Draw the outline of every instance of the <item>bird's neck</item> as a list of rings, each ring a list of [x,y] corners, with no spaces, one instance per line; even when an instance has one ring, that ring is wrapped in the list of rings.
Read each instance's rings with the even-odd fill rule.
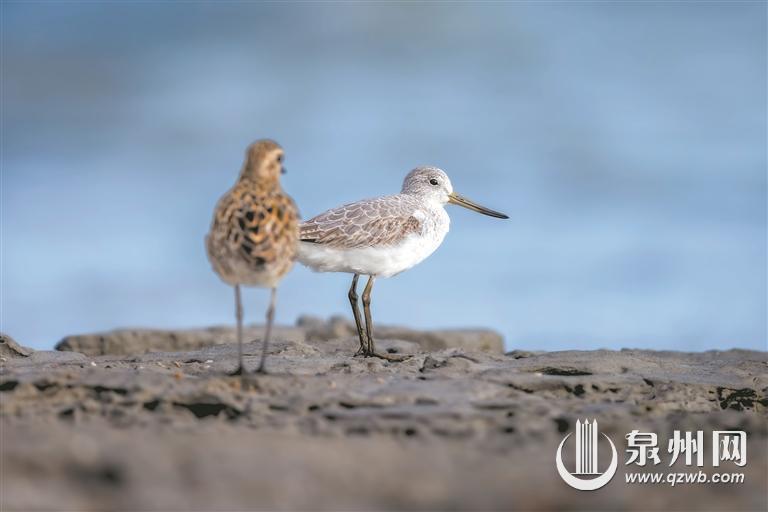
[[[246,162],[241,169],[239,177],[239,181],[243,181],[247,180],[258,181],[259,179],[259,170],[256,166],[251,164],[250,162]]]
[[[257,176],[253,174],[247,174],[241,173],[236,186],[262,192],[282,191],[281,186],[278,180],[267,178]]]

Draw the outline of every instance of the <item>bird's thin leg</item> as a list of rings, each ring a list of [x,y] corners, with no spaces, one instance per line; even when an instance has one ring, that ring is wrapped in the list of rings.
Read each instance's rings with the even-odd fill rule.
[[[358,306],[357,284],[359,278],[359,274],[354,274],[351,286],[348,295],[352,309],[355,322],[358,333],[360,344],[360,348],[356,355],[366,353],[366,347],[367,343]]]
[[[243,311],[241,297],[240,286],[236,284],[234,288],[235,294],[235,311],[237,326],[238,357],[238,365],[236,370],[231,375],[243,375],[245,374],[243,359]]]
[[[267,311],[266,318],[267,320],[265,336],[263,342],[263,348],[261,360],[256,373],[266,373],[265,363],[268,351],[268,345],[271,335],[274,318],[276,303],[276,296],[277,288],[274,286],[271,290],[270,304]]]
[[[371,298],[371,293],[376,276],[370,275],[362,295],[362,299],[366,325],[366,331],[368,344],[365,350],[366,355],[375,355],[375,348],[373,334],[373,326],[370,308]]]
[[[370,308],[371,300],[371,294],[373,286],[376,277],[371,274],[362,295],[362,299],[366,323],[366,331],[368,340],[368,344],[365,353],[366,356],[371,356],[394,362],[401,362],[406,360],[412,356],[408,355],[381,354],[376,352],[374,342],[372,317]]]

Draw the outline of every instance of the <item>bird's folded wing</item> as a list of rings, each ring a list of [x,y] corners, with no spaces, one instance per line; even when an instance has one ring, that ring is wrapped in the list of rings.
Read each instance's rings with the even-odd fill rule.
[[[406,209],[388,207],[377,202],[361,202],[330,210],[300,225],[300,240],[336,248],[359,248],[396,245],[409,235],[421,232],[421,222]]]

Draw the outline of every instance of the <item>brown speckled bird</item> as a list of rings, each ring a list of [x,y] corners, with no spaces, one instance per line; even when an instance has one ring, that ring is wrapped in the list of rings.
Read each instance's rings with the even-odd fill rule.
[[[210,231],[206,238],[207,254],[214,270],[224,282],[234,287],[236,308],[238,351],[238,366],[233,374],[240,375],[245,373],[243,361],[243,312],[240,289],[241,285],[271,288],[271,300],[266,316],[267,321],[261,360],[257,372],[265,373],[265,363],[274,316],[277,285],[292,267],[297,253],[299,214],[294,201],[282,190],[279,179],[280,174],[285,172],[283,165],[283,150],[276,142],[269,140],[258,140],[248,148],[245,161],[237,182],[219,201],[216,206]]]

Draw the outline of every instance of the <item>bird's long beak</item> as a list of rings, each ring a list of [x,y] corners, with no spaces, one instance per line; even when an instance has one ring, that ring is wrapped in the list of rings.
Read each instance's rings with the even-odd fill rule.
[[[454,192],[449,195],[449,203],[458,205],[477,212],[486,215],[497,218],[508,219],[509,217],[502,213],[489,209],[478,204]]]

